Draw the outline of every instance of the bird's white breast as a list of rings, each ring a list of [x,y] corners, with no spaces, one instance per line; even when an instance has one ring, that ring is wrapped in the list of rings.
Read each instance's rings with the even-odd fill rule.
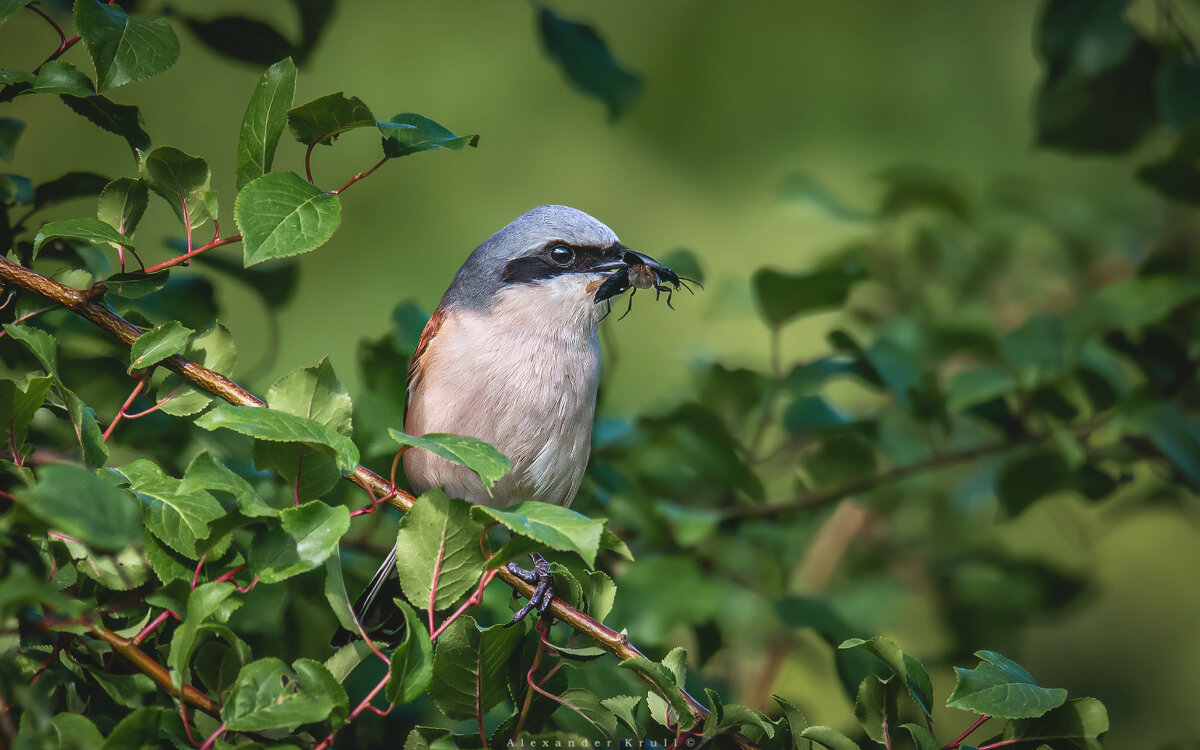
[[[508,456],[513,470],[496,484],[490,497],[477,477],[469,471],[423,451],[409,450],[405,455],[406,474],[417,491],[444,484],[448,493],[473,502],[501,507],[528,499],[566,505],[573,499],[587,465],[600,362],[597,325],[607,312],[608,303],[593,304],[586,285],[598,277],[584,274],[570,274],[532,284],[515,285],[499,292],[490,310],[451,309],[423,356],[420,379],[409,396],[406,430],[412,434],[444,432],[473,436],[491,443]]]

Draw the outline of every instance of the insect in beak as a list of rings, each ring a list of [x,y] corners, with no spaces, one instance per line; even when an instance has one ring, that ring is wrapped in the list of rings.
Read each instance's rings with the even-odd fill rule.
[[[633,297],[637,290],[654,288],[656,292],[656,301],[661,293],[666,292],[668,308],[674,309],[671,303],[673,291],[683,288],[694,294],[688,283],[692,283],[703,288],[699,282],[678,275],[670,269],[663,266],[650,256],[626,248],[620,260],[597,266],[595,270],[605,270],[614,269],[611,274],[600,282],[594,297],[596,303],[618,296],[628,290],[633,289],[626,312],[618,319],[623,319],[631,310]],[[592,290],[593,286],[589,284],[588,291]]]

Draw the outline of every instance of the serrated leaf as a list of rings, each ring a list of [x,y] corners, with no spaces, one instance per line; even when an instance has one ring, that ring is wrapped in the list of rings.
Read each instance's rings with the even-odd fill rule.
[[[439,636],[433,659],[433,672],[429,693],[443,713],[452,720],[474,719],[477,711],[487,712],[500,701],[508,698],[506,679],[506,664],[523,634],[520,629],[496,625],[481,631],[471,616],[460,616]]]
[[[176,321],[170,321],[145,332],[134,341],[130,350],[130,366],[135,369],[146,368],[183,351],[186,347],[189,339],[195,332]]]
[[[807,728],[799,735],[803,738],[810,740],[830,750],[859,750],[859,745],[843,734],[826,726],[813,726]]]
[[[146,750],[150,748],[161,747],[160,743],[165,735],[165,727],[175,717],[167,709],[154,707],[144,707],[136,710],[122,718],[113,729],[106,740],[102,750]]]
[[[478,541],[483,527],[472,518],[471,505],[465,501],[449,498],[439,487],[422,495],[400,522],[397,534],[396,566],[405,597],[423,607],[428,607],[431,589],[436,588],[435,611],[449,607],[476,585],[482,573],[485,561]]]
[[[617,62],[604,41],[591,26],[566,20],[544,7],[537,9],[540,35],[547,53],[558,63],[573,86],[586,94],[600,99],[606,105],[610,119],[615,119],[623,114],[633,105],[642,87],[641,76],[626,69]]]
[[[897,644],[888,638],[874,637],[866,640],[859,638],[847,639],[839,645],[838,649],[859,649],[869,652],[881,660],[893,674],[901,680],[920,709],[929,717],[932,712],[932,688],[929,676],[921,662],[910,655],[903,652]]]
[[[403,705],[416,700],[429,687],[433,674],[433,650],[428,631],[411,606],[404,599],[397,598],[393,601],[403,614],[406,623],[404,640],[395,648],[390,657],[389,680],[386,691],[388,702]]]
[[[73,65],[63,60],[54,60],[44,64],[36,74],[13,71],[0,71],[0,81],[9,85],[24,84],[28,87],[15,93],[67,94],[79,97],[93,96],[97,92],[90,79]]]
[[[149,148],[151,141],[150,136],[141,128],[140,110],[136,106],[119,105],[103,96],[78,97],[64,93],[60,98],[71,110],[108,132],[118,135],[125,139],[136,155],[137,150]]]
[[[150,570],[146,560],[140,552],[132,547],[128,547],[114,554],[101,554],[87,549],[84,556],[74,562],[77,570],[104,588],[115,591],[128,591],[141,586],[149,579]]]
[[[289,56],[270,66],[260,79],[244,113],[239,134],[236,161],[236,186],[238,190],[270,171],[277,146],[287,121],[287,111],[293,100],[296,82],[296,67]]]
[[[252,181],[239,191],[235,204],[235,219],[243,236],[244,262],[246,267],[268,260],[301,254],[316,249],[330,239],[342,221],[340,202],[338,196],[322,191],[290,171],[265,175]]]
[[[261,440],[296,443],[308,443],[325,447],[334,452],[339,470],[346,474],[352,472],[359,462],[358,450],[348,438],[313,420],[260,407],[239,406],[221,404],[196,420],[197,425],[207,430],[228,429]]]
[[[150,151],[142,160],[140,167],[142,176],[150,188],[167,202],[182,223],[186,220],[185,229],[195,229],[210,220],[219,218],[215,209],[215,194],[210,192],[211,173],[207,162],[202,158],[192,156],[175,147],[163,146]]]
[[[442,433],[430,433],[420,437],[411,436],[389,427],[388,432],[392,439],[403,446],[410,446],[427,451],[456,464],[464,466],[475,472],[490,493],[494,483],[510,471],[511,466],[507,457],[492,445],[476,438]]]
[[[466,146],[477,147],[479,135],[458,136],[436,122],[416,113],[402,113],[395,116],[388,122],[380,122],[376,124],[383,137],[383,149],[386,157],[395,158],[423,151],[439,149],[460,150]]]
[[[315,568],[324,563],[337,548],[339,540],[349,529],[349,510],[343,506],[331,507],[317,499],[297,507],[287,508],[280,512],[280,525],[272,527],[256,541],[249,554],[249,565],[263,583],[275,583]]]
[[[357,97],[346,97],[341,91],[317,99],[289,110],[286,114],[288,126],[296,140],[307,145],[319,144],[330,145],[334,137],[351,129],[374,126],[376,119],[370,109]]]
[[[32,0],[0,0],[0,25],[11,15],[23,7],[34,1]]]
[[[605,524],[603,520],[589,518],[567,508],[534,501],[526,501],[503,510],[481,506],[473,506],[471,512],[474,519],[481,523],[500,523],[518,536],[541,547],[577,554],[589,567],[593,567]],[[506,559],[511,559],[512,554],[505,554],[503,549],[493,557],[494,567]]]
[[[102,91],[156,75],[168,69],[179,58],[179,41],[165,18],[148,18],[127,15],[119,6],[105,4],[97,0],[80,0],[75,4],[74,15],[75,25],[87,48],[97,72],[99,89]]]
[[[580,688],[571,688],[561,694],[558,698],[563,708],[574,712],[584,719],[607,740],[615,742],[618,720],[616,714],[602,702],[595,694],[588,690]]]
[[[682,694],[671,670],[662,664],[650,660],[644,657],[636,656],[621,661],[618,666],[638,673],[652,685],[656,693],[666,700],[678,722],[679,728],[684,731],[692,729],[695,725],[695,720]]]
[[[221,323],[214,323],[208,330],[192,338],[187,357],[209,369],[225,375],[231,375],[236,361],[236,351],[233,337]],[[175,395],[160,406],[162,412],[175,416],[190,416],[203,410],[212,400],[211,396],[188,383],[175,373],[170,373],[158,389],[158,398],[161,402],[166,396]]]
[[[981,659],[979,666],[971,670],[956,667],[957,685],[947,701],[947,706],[1003,718],[1018,719],[1039,717],[1052,709],[1064,704],[1068,691],[1061,689],[1050,689],[1039,686],[1030,673],[1018,664],[997,653],[989,651],[979,651],[974,654]]]
[[[247,517],[277,517],[280,511],[264,501],[249,483],[206,452],[197,455],[187,467],[180,485],[180,490],[184,492],[203,490],[226,492],[234,497],[239,511]]]
[[[1023,743],[1041,742],[1051,750],[1100,750],[1099,737],[1109,730],[1109,722],[1105,706],[1095,698],[1080,698],[1069,701],[1038,718],[1021,719],[1009,722],[1004,726],[1003,740],[1013,744],[1019,740]]]
[[[211,495],[200,489],[184,488],[180,480],[165,475],[159,466],[146,459],[139,459],[118,469],[129,481],[131,488],[142,502],[143,514],[147,527],[162,541],[176,551],[192,559],[197,559],[201,552],[197,545],[211,534],[209,524],[225,515],[224,509]]]
[[[67,464],[48,464],[37,468],[35,484],[14,491],[21,507],[61,532],[99,550],[121,550],[141,539],[141,520],[137,501],[132,494],[100,479],[93,471]]]
[[[107,223],[96,218],[81,218],[48,222],[42,226],[34,240],[34,255],[49,241],[59,238],[81,239],[93,243],[111,243],[132,246],[132,240],[115,229]]]
[[[241,670],[232,692],[221,710],[221,717],[227,728],[234,731],[261,731],[273,729],[293,729],[299,725],[322,721],[329,716],[337,703],[336,698],[325,693],[331,685],[340,688],[323,666],[310,660],[298,660],[296,666],[304,662],[303,668],[293,671],[280,659],[269,657],[249,663]],[[344,690],[341,697],[345,701]]]
[[[24,443],[28,433],[28,428],[38,410],[44,402],[53,381],[51,377],[27,375],[23,380],[0,379],[0,445],[8,445],[10,450],[19,452]]]
[[[638,696],[619,695],[601,700],[602,704],[612,711],[619,721],[631,731],[640,736],[644,733],[642,728],[635,715],[642,699]]]

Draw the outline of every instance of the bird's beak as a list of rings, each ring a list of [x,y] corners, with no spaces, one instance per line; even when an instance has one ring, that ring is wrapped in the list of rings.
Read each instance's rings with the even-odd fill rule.
[[[620,295],[631,287],[629,269],[636,266],[643,266],[656,273],[662,269],[659,262],[647,255],[625,248],[621,248],[619,258],[604,261],[594,266],[593,271],[611,274],[606,278],[588,285],[588,291],[595,291],[594,302],[598,303]]]

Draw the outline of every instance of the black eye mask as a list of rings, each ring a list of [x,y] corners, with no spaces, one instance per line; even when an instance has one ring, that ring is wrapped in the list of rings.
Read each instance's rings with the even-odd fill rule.
[[[559,241],[548,243],[538,254],[513,259],[507,263],[501,277],[504,283],[527,283],[571,273],[604,273],[620,267],[624,248],[617,244],[605,248],[583,245],[572,245]]]

